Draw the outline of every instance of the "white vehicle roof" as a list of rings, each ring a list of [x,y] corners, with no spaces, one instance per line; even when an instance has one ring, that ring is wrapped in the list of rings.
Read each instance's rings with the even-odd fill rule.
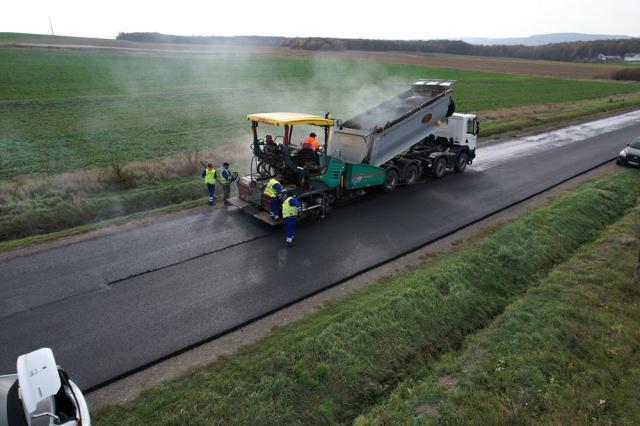
[[[52,350],[48,348],[43,348],[18,357],[17,362],[17,372],[22,402],[26,413],[30,416],[36,409],[39,402],[56,394],[61,386],[61,382],[53,354]]]

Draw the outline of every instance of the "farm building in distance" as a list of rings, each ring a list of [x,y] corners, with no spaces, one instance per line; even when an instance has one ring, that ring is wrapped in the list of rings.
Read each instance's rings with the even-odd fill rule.
[[[625,53],[624,60],[625,62],[636,63],[640,63],[640,53],[627,53],[626,55]]]
[[[598,54],[597,57],[597,61],[600,62],[613,63],[618,62],[622,62],[622,57],[617,55],[609,56],[611,55]]]

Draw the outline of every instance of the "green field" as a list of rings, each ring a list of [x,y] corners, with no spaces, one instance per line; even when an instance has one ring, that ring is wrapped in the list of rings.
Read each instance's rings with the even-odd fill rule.
[[[605,82],[576,81],[497,74],[347,60],[280,57],[265,55],[170,55],[91,52],[0,49],[0,179],[34,172],[58,172],[109,164],[110,153],[119,152],[129,160],[156,158],[184,150],[198,150],[230,143],[239,150],[248,151],[249,133],[245,117],[247,113],[278,110],[303,111],[320,114],[330,111],[337,117],[345,118],[405,89],[413,79],[424,77],[458,79],[455,95],[459,111],[476,111],[544,103],[562,102],[605,97],[612,94],[639,91],[640,85]]]
[[[370,285],[329,305],[299,321],[273,331],[267,337],[207,367],[203,367],[147,391],[130,403],[102,410],[94,415],[95,424],[194,424],[268,424],[350,424],[355,420],[377,424],[413,424],[417,407],[440,402],[444,414],[456,413],[461,425],[482,410],[485,421],[477,424],[526,424],[537,416],[541,424],[564,424],[568,413],[597,413],[597,395],[608,401],[610,415],[602,420],[640,419],[638,396],[639,311],[640,293],[630,282],[636,260],[638,239],[640,176],[635,170],[626,170],[598,179],[526,214],[451,252],[427,258],[425,264]],[[418,387],[410,384],[424,379],[426,367],[445,365],[437,375],[452,374],[460,384],[445,395],[430,393],[432,381]],[[609,225],[631,212],[614,231],[606,232]],[[522,417],[512,406],[527,404]],[[608,244],[592,246],[604,234]],[[505,370],[497,377],[494,368]],[[502,402],[511,415],[500,409]],[[450,362],[462,354],[462,361]]]

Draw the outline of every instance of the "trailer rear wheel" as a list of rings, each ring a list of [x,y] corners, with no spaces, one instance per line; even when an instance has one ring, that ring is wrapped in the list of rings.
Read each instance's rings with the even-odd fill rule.
[[[467,153],[463,151],[458,156],[456,160],[456,163],[454,167],[454,171],[457,173],[461,173],[465,171],[466,168],[468,163],[469,157]]]
[[[412,163],[407,166],[404,172],[404,182],[408,184],[411,184],[416,182],[419,177],[420,173],[420,171],[418,165],[414,163]]]
[[[393,191],[396,187],[398,183],[399,177],[398,171],[394,168],[390,168],[386,170],[384,183],[383,188],[385,192],[389,192]]]
[[[446,172],[447,164],[445,157],[441,157],[437,159],[433,168],[433,177],[437,179],[442,177],[444,176]]]

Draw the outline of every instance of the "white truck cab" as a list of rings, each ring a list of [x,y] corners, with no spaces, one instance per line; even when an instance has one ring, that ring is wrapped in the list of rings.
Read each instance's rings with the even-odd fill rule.
[[[468,147],[471,151],[475,151],[479,129],[479,122],[476,115],[461,113],[455,113],[448,118],[448,122],[444,125],[438,128],[435,132],[435,137],[443,137],[448,139],[453,138],[454,145],[464,146]]]

